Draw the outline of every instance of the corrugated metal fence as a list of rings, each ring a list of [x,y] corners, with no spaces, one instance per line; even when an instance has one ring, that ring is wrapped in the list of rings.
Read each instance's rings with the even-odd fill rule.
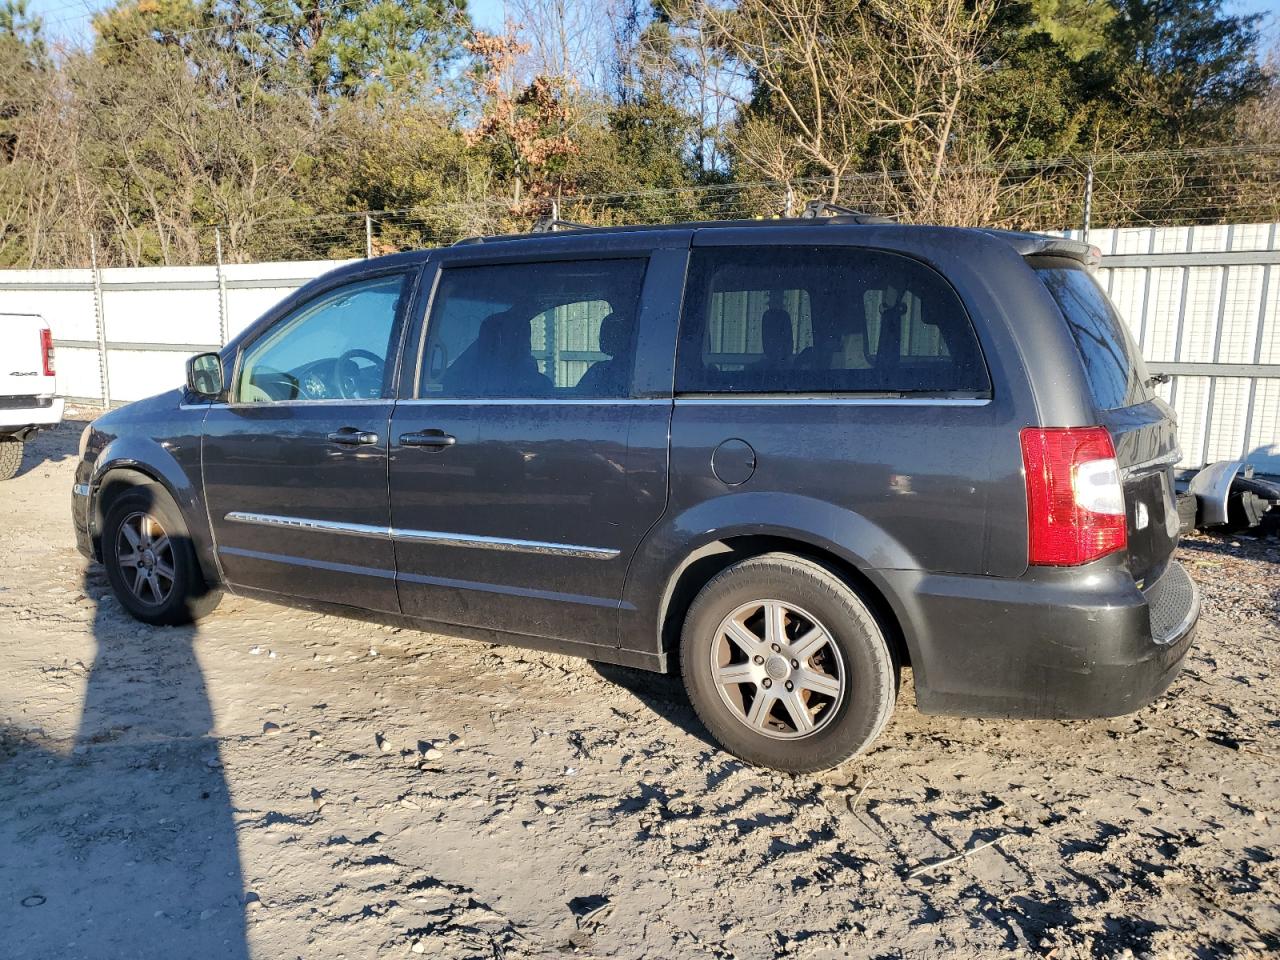
[[[1172,381],[1159,389],[1179,413],[1185,467],[1193,468],[1214,460],[1244,458],[1263,472],[1280,474],[1280,231],[1275,224],[1136,228],[1092,231],[1088,239],[1104,251],[1100,279],[1131,326],[1153,371],[1172,374]],[[295,288],[337,265],[332,260],[200,267],[113,268],[100,270],[0,271],[0,312],[39,313],[50,322],[58,348],[59,383],[69,398],[99,403],[137,400],[181,381],[183,360],[192,353],[215,348]],[[560,348],[595,346],[565,343]]]
[[[1178,413],[1184,466],[1191,469],[1216,460],[1245,459],[1263,472],[1280,475],[1280,268],[1280,231],[1277,224],[1140,228],[1093,231],[1088,238],[1105,254],[1099,278],[1133,331],[1152,372],[1172,374],[1172,380],[1158,389]]]

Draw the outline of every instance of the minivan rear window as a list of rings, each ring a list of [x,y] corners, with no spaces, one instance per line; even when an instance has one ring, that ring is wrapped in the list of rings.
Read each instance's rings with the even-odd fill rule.
[[[1094,400],[1101,409],[1117,409],[1142,403],[1150,399],[1147,389],[1148,375],[1140,353],[1123,319],[1091,274],[1080,265],[1055,265],[1037,267],[1037,273],[1059,306],[1077,344]]]
[[[888,252],[841,246],[770,246],[696,248],[691,257],[681,328],[676,387],[680,393],[832,393],[988,395],[990,383],[977,339],[957,294],[938,273],[914,259]]]

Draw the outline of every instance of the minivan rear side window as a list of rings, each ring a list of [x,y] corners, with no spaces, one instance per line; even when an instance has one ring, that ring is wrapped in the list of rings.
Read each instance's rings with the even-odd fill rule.
[[[1059,306],[1077,344],[1094,400],[1101,409],[1116,409],[1142,403],[1150,398],[1147,389],[1148,375],[1141,355],[1124,321],[1094,278],[1083,266],[1067,261],[1048,261],[1054,264],[1037,267],[1037,273]]]
[[[443,269],[428,320],[419,385],[419,396],[446,398],[522,398],[555,397],[603,399],[627,397],[631,386],[641,289],[647,263],[646,259],[604,259],[448,267]]]
[[[940,275],[922,263],[898,254],[853,247],[805,246],[696,248],[691,258],[678,357],[677,391],[684,393],[941,393],[988,394],[991,385],[974,331],[958,296]]]

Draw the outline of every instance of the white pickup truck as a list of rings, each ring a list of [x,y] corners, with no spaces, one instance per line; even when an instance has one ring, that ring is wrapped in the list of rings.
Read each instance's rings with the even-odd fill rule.
[[[53,340],[48,323],[39,315],[0,313],[0,481],[16,476],[21,464],[24,443],[41,429],[56,426],[62,420],[63,400],[55,396],[56,386]]]

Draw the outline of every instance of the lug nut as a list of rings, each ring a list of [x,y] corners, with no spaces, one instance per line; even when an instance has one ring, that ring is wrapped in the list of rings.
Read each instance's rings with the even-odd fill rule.
[[[754,664],[760,665],[764,663],[764,659],[761,655],[757,655],[753,657]]]
[[[793,690],[795,685],[790,681],[785,682],[785,689],[789,692]]]
[[[763,681],[763,685],[766,689],[771,688],[772,684],[772,680],[769,678],[765,678]]]
[[[771,645],[771,649],[775,652],[780,652],[780,646],[776,643]]]
[[[794,670],[799,668],[799,662],[795,659],[791,659],[791,666]]]

